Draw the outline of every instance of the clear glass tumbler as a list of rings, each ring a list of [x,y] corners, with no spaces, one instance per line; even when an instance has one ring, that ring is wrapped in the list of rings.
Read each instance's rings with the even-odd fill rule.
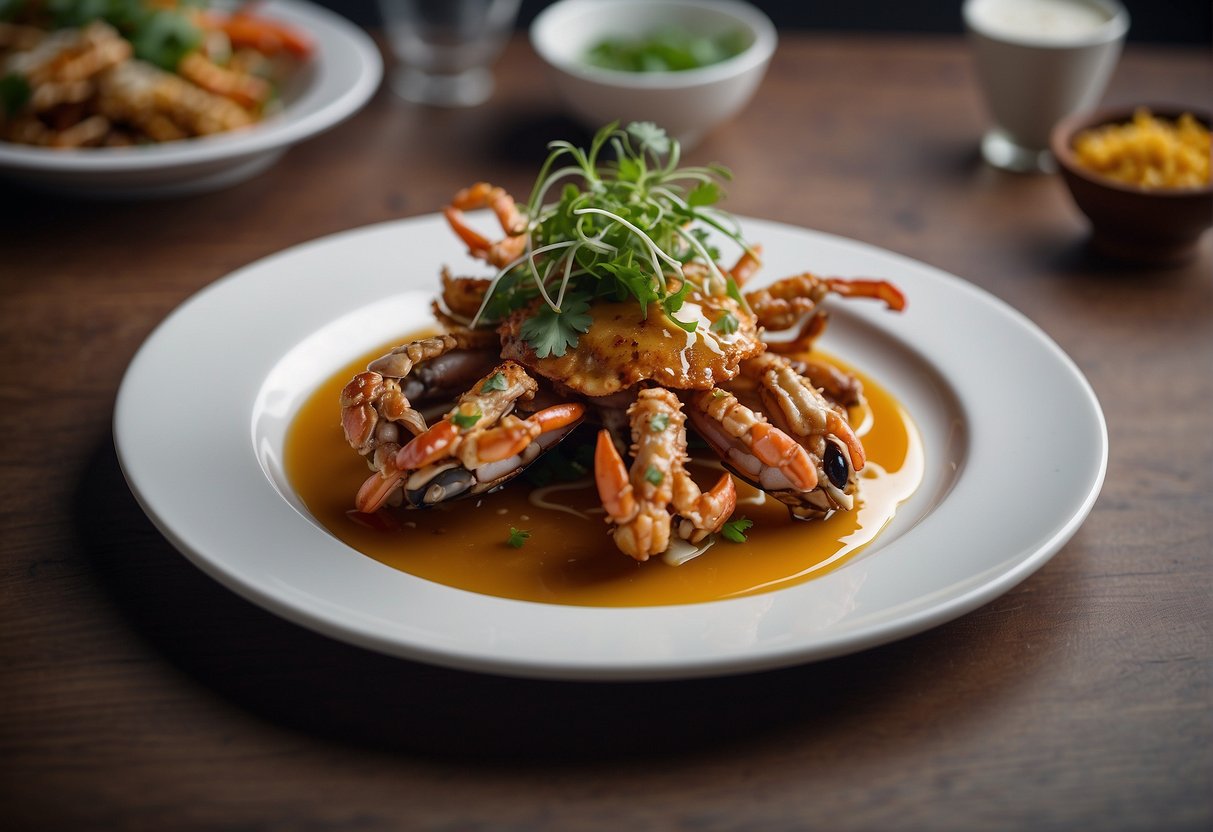
[[[425,104],[454,107],[479,105],[491,96],[494,86],[491,68],[508,38],[518,14],[520,0],[378,0],[390,46],[399,63],[391,77],[392,90],[407,100]]]

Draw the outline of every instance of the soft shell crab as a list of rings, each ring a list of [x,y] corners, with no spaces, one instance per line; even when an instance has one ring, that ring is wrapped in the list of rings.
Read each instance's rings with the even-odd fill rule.
[[[808,520],[853,507],[865,456],[862,444],[847,421],[846,407],[862,395],[858,382],[825,364],[788,358],[787,353],[807,351],[826,323],[820,303],[828,294],[877,298],[896,311],[905,306],[901,292],[883,280],[824,278],[805,273],[744,294],[738,289],[759,267],[759,250],[747,246],[735,266],[726,270],[709,258],[691,256],[668,264],[653,257],[652,293],[568,291],[570,280],[593,270],[575,256],[582,243],[553,245],[537,218],[536,197],[525,214],[503,190],[481,183],[458,193],[445,216],[473,255],[499,269],[494,280],[442,276],[442,292],[433,310],[447,332],[395,348],[352,379],[340,395],[345,436],[374,471],[356,495],[356,509],[369,514],[388,504],[417,508],[498,488],[587,418],[600,424],[594,456],[594,477],[616,547],[640,562],[668,550],[673,535],[696,545],[722,528],[736,507],[735,485],[728,471],[706,492],[687,474],[687,424],[717,453],[728,470],[786,504],[794,517]],[[493,243],[465,222],[464,209],[491,207],[506,235]],[[601,228],[581,227],[576,232],[590,249],[619,248]],[[419,407],[451,401],[437,421],[426,420]],[[495,296],[521,291],[512,304],[486,315]],[[795,332],[791,339],[776,345],[763,340],[766,330]],[[519,268],[534,276],[535,289],[515,278]],[[544,321],[562,316],[565,328]],[[693,253],[707,253],[689,241]]]

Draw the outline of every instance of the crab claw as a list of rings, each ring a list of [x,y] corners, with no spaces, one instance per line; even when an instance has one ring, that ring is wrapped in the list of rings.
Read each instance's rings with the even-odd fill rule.
[[[609,517],[619,523],[634,516],[636,509],[635,500],[627,469],[614,444],[608,430],[604,429],[598,433],[594,463],[596,485],[601,502]]]
[[[415,437],[398,451],[395,460],[397,468],[401,470],[417,470],[450,454],[459,435],[459,427],[448,419],[444,419]]]
[[[889,309],[895,311],[903,311],[906,306],[906,299],[904,293],[889,281],[870,279],[850,279],[833,277],[825,279],[828,286],[834,293],[844,297],[868,297],[884,301]]]
[[[690,418],[700,434],[721,456],[723,460],[750,481],[767,490],[791,488],[798,492],[806,492],[816,488],[818,481],[816,470],[806,450],[790,436],[738,401],[734,395],[721,388],[694,393],[688,398]]]
[[[765,465],[778,468],[798,490],[806,491],[815,488],[818,480],[816,472],[805,450],[786,433],[768,423],[763,422],[756,424],[752,427],[746,440],[755,456]]]
[[[458,192],[448,207],[444,209],[444,215],[453,231],[467,244],[472,255],[499,267],[504,266],[521,255],[526,243],[526,238],[522,233],[526,226],[525,220],[518,210],[514,199],[503,189],[483,181]],[[462,211],[488,207],[492,209],[506,235],[504,239],[495,244],[467,224]]]
[[[481,463],[497,462],[519,454],[538,436],[573,424],[580,420],[584,413],[584,406],[577,403],[561,403],[536,412],[524,420],[517,420],[514,424],[498,426],[485,431],[476,439],[476,455]]]
[[[386,476],[378,473],[372,474],[361,486],[355,498],[355,506],[358,511],[367,514],[372,514],[382,507],[395,490],[400,487],[405,470],[397,469],[388,472]]]
[[[682,471],[675,479],[673,503],[681,519],[678,530],[679,536],[695,545],[709,535],[719,531],[734,511],[737,497],[733,476],[726,471],[711,490],[702,493],[689,475]]]

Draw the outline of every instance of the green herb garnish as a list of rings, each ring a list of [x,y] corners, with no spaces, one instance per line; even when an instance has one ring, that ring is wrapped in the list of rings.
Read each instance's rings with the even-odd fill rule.
[[[507,389],[507,383],[504,374],[500,372],[496,372],[488,378],[482,386],[480,391],[482,394],[494,391],[503,391]]]
[[[711,330],[718,333],[727,335],[735,333],[739,327],[739,321],[732,313],[726,311],[722,316],[712,323]]]
[[[564,141],[553,142],[525,208],[527,248],[523,255],[497,273],[471,325],[492,326],[517,310],[525,310],[520,334],[540,358],[564,355],[591,326],[590,306],[597,300],[636,301],[642,316],[656,302],[668,320],[691,333],[698,323],[676,318],[689,290],[720,298],[728,292],[728,280],[715,263],[719,252],[707,242],[712,235],[720,235],[747,249],[735,220],[714,206],[722,196],[720,184],[731,175],[719,165],[679,167],[680,145],[657,126],[648,122],[630,124],[625,130],[612,123],[598,132],[586,150]]]
[[[590,303],[581,296],[576,296],[568,300],[558,309],[543,307],[535,314],[524,321],[521,327],[521,335],[532,346],[538,358],[544,358],[550,355],[562,356],[570,346],[576,346],[580,334],[588,331],[593,319],[588,313]]]
[[[463,430],[466,430],[472,427],[482,418],[483,414],[479,407],[475,407],[469,411],[465,411],[462,406],[451,414],[450,419],[456,426]]]
[[[659,486],[664,481],[664,474],[654,466],[650,465],[646,470],[644,476],[645,480],[655,486]]]
[[[175,70],[184,56],[202,45],[204,35],[183,10],[157,7],[146,0],[46,0],[46,9],[55,27],[81,27],[96,20],[103,20],[116,28],[132,45],[135,57],[169,71]]]
[[[714,36],[700,35],[675,27],[663,27],[638,38],[606,38],[595,45],[586,53],[585,62],[597,67],[628,72],[674,72],[700,68],[724,61],[742,52],[748,44],[746,36],[740,29],[729,30]]]
[[[32,94],[32,89],[25,76],[16,72],[11,72],[0,78],[0,108],[6,116],[16,115],[28,102]]]
[[[142,19],[139,24],[129,35],[135,56],[166,70],[174,71],[186,54],[199,48],[203,40],[203,33],[182,14],[168,10],[158,10]]]
[[[752,521],[744,517],[735,520],[731,520],[725,523],[721,530],[722,536],[727,540],[734,543],[745,543],[748,537],[743,533],[754,525]]]
[[[668,414],[661,413],[653,415],[649,421],[649,430],[654,433],[659,433],[665,430],[668,426],[669,422],[669,418]]]
[[[522,547],[527,540],[531,537],[531,532],[527,530],[522,530],[511,526],[509,531],[509,535],[506,542],[509,547],[517,549]]]

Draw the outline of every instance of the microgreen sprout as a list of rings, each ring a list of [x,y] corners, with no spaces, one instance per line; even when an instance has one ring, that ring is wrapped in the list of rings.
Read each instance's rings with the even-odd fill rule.
[[[520,334],[540,357],[563,355],[593,323],[588,310],[596,300],[636,300],[643,316],[655,302],[669,320],[691,333],[697,324],[678,320],[676,316],[688,289],[712,296],[734,295],[736,288],[715,263],[718,252],[706,242],[710,234],[720,235],[749,250],[734,219],[714,207],[722,196],[720,183],[731,178],[727,169],[716,165],[680,167],[680,145],[657,126],[648,122],[630,124],[625,130],[613,123],[600,130],[585,149],[566,141],[553,141],[523,212],[526,218],[524,254],[502,268],[492,279],[472,325],[493,325],[521,308],[527,310]]]

